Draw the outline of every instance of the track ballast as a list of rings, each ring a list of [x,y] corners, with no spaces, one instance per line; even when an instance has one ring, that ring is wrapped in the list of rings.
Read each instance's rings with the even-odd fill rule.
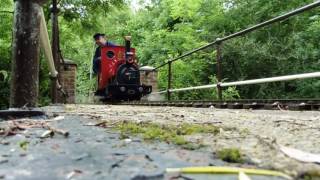
[[[257,99],[253,100],[237,100],[215,101],[205,101],[197,100],[185,101],[187,100],[181,101],[133,101],[113,103],[112,104],[130,105],[153,106],[166,106],[183,107],[206,108],[234,109],[254,109],[277,110],[289,110],[308,111],[312,110],[316,111],[320,110],[320,99],[292,99],[288,100],[282,99]]]

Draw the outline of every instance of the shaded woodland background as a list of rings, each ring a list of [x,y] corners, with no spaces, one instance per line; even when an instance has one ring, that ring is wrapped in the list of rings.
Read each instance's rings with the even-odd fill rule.
[[[261,0],[152,0],[147,2],[141,1],[138,7],[133,8],[132,3],[128,1],[111,0],[107,1],[93,0],[61,0],[59,20],[60,24],[60,44],[63,55],[66,59],[71,59],[78,63],[77,90],[77,98],[79,102],[91,95],[95,85],[95,80],[89,79],[93,47],[92,35],[97,32],[105,32],[111,41],[123,45],[123,35],[131,35],[133,47],[137,49],[138,58],[141,65],[158,66],[170,58],[180,55],[187,51],[213,41],[217,38],[227,35],[284,13],[314,1],[311,0],[271,0],[267,1]],[[233,81],[319,71],[320,67],[320,8],[310,11],[252,33],[244,37],[234,39],[226,42],[223,47],[223,75],[224,81]],[[226,88],[223,94],[226,99],[237,98],[248,99],[259,98],[320,98],[320,79],[315,79],[273,83]],[[173,87],[176,88],[207,84],[215,82],[215,50],[210,48],[177,62],[173,66]],[[8,108],[11,64],[11,49],[13,13],[13,0],[0,0],[0,109]],[[49,76],[46,62],[42,54],[40,68],[40,105],[45,105],[50,102],[49,93]],[[174,94],[173,99],[216,99],[216,90],[202,90]],[[159,70],[159,89],[165,89],[167,84],[167,67]],[[50,3],[44,7],[49,29],[51,28],[50,13]]]

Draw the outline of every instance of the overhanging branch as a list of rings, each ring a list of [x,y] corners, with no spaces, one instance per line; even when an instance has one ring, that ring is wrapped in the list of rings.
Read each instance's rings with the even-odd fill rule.
[[[8,13],[13,14],[15,12],[11,11],[0,11],[0,13]]]

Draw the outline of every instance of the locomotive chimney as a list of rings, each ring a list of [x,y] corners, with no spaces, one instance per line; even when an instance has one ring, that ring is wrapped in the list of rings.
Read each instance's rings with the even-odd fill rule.
[[[123,37],[125,38],[125,49],[126,55],[125,54],[126,62],[127,63],[131,63],[132,58],[131,57],[133,53],[130,51],[131,47],[131,36],[127,36]]]

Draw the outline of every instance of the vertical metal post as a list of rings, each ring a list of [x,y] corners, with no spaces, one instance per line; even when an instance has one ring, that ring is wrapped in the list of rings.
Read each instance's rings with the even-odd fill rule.
[[[169,102],[171,99],[171,92],[170,92],[172,81],[172,70],[171,72],[172,68],[172,65],[171,67],[172,62],[170,61],[169,60],[168,67],[168,81],[167,94],[167,98]]]
[[[222,80],[222,67],[221,63],[222,59],[222,42],[218,42],[217,46],[216,47],[216,53],[217,69],[217,79],[218,83],[217,87],[218,95],[219,100],[222,101],[222,86],[221,88],[220,84]]]
[[[59,63],[60,63],[59,56],[59,46],[58,42],[59,38],[58,31],[58,15],[57,0],[52,0],[52,40],[52,50],[53,58],[56,69],[58,72],[58,77],[59,75],[60,70]],[[58,102],[57,83],[57,78],[52,78],[51,81],[51,97],[52,103],[56,103]]]
[[[90,80],[92,80],[93,72],[93,60],[91,59],[94,55],[95,49],[95,41],[93,41],[93,46],[92,47],[91,54],[90,58],[89,58],[91,63],[90,64]]]

